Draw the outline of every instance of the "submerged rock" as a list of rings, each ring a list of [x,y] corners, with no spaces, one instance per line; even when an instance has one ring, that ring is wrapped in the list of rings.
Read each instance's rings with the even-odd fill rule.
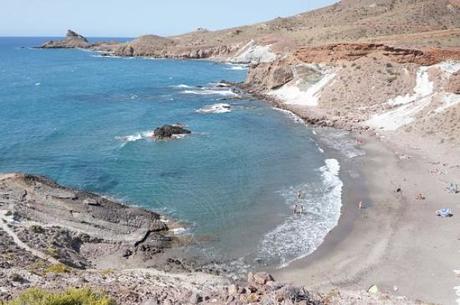
[[[191,133],[191,131],[186,129],[183,127],[179,125],[170,125],[166,124],[154,130],[154,137],[158,139],[166,139],[171,138],[176,135],[192,134]]]

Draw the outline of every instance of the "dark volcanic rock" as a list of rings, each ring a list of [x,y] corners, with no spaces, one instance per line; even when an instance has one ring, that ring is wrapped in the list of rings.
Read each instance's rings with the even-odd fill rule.
[[[103,257],[123,256],[123,249],[129,249],[133,247],[132,254],[142,259],[152,259],[155,254],[162,253],[164,249],[170,249],[177,240],[170,235],[168,227],[159,214],[139,208],[127,206],[95,194],[64,187],[44,177],[24,174],[0,174],[0,193],[3,197],[0,207],[0,219],[12,215],[12,219],[7,222],[18,238],[26,243],[29,247],[47,255],[68,266],[81,269],[89,268],[98,260],[103,260]],[[7,243],[0,229],[0,250],[15,253],[20,257],[26,258],[31,255],[24,256],[23,251]],[[3,262],[0,254],[0,267]],[[20,262],[14,264],[20,267]]]
[[[163,139],[172,138],[174,135],[189,134],[191,133],[191,131],[186,129],[183,127],[179,125],[170,125],[166,124],[154,130],[154,137],[159,139]]]
[[[68,30],[66,36],[63,40],[53,41],[49,41],[45,43],[40,47],[42,48],[89,48],[91,45],[85,37],[71,30]]]

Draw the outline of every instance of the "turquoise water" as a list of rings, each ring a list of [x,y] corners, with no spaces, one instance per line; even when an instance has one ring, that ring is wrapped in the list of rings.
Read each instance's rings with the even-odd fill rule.
[[[198,240],[210,240],[201,244],[207,254],[227,259],[245,257],[247,262],[284,263],[311,252],[334,224],[340,202],[335,188],[338,182],[329,176],[324,156],[313,141],[311,131],[287,114],[273,109],[260,101],[238,97],[229,89],[214,86],[220,80],[243,81],[247,72],[240,67],[203,61],[185,61],[119,58],[103,58],[94,53],[77,50],[42,50],[30,48],[41,43],[43,38],[0,38],[0,130],[0,172],[19,171],[49,176],[62,184],[107,195],[184,220],[188,235],[192,233]],[[161,124],[178,122],[192,130],[192,135],[172,141],[155,142],[148,133]],[[293,217],[291,206],[299,189],[306,191],[307,216]],[[231,113],[205,113],[197,111],[217,103],[230,104]]]

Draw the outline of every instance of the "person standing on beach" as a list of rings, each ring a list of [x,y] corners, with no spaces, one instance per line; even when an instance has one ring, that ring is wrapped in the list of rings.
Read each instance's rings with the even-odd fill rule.
[[[302,191],[298,191],[297,196],[297,201],[294,207],[294,214],[303,214],[304,212],[304,208],[303,204],[300,203],[300,201],[303,197],[303,193]]]

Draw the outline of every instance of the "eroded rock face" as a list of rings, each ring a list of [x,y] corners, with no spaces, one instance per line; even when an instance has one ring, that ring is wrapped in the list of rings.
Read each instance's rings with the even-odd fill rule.
[[[272,90],[272,89],[276,89],[284,85],[294,79],[294,72],[293,68],[295,61],[291,57],[286,59],[278,60],[272,63],[265,63],[251,66],[248,75],[246,83],[251,85],[251,87],[256,88]]]
[[[191,131],[179,125],[170,125],[166,124],[154,130],[154,137],[158,139],[170,139],[174,137],[172,136],[179,135],[189,134],[192,132]]]
[[[433,65],[448,59],[460,60],[460,48],[452,49],[436,49],[438,48],[422,49],[396,48],[384,44],[364,43],[343,43],[339,44],[333,44],[315,47],[307,47],[301,48],[294,53],[295,57],[301,61],[307,63],[333,63],[339,61],[352,61],[368,55],[379,57],[387,57],[395,62],[402,63],[413,63],[421,65]]]
[[[89,48],[91,45],[85,37],[71,30],[68,30],[66,36],[63,40],[55,41],[49,41],[45,43],[40,47],[42,48]]]
[[[52,257],[65,265],[83,269],[97,265],[97,261],[104,260],[104,257],[121,258],[128,249],[141,260],[148,259],[168,248],[175,242],[173,234],[169,233],[168,227],[162,220],[159,214],[142,209],[126,206],[95,194],[63,187],[44,177],[22,174],[5,174],[0,176],[0,192],[1,196],[0,211],[0,221],[9,225],[12,233],[29,247]]]

